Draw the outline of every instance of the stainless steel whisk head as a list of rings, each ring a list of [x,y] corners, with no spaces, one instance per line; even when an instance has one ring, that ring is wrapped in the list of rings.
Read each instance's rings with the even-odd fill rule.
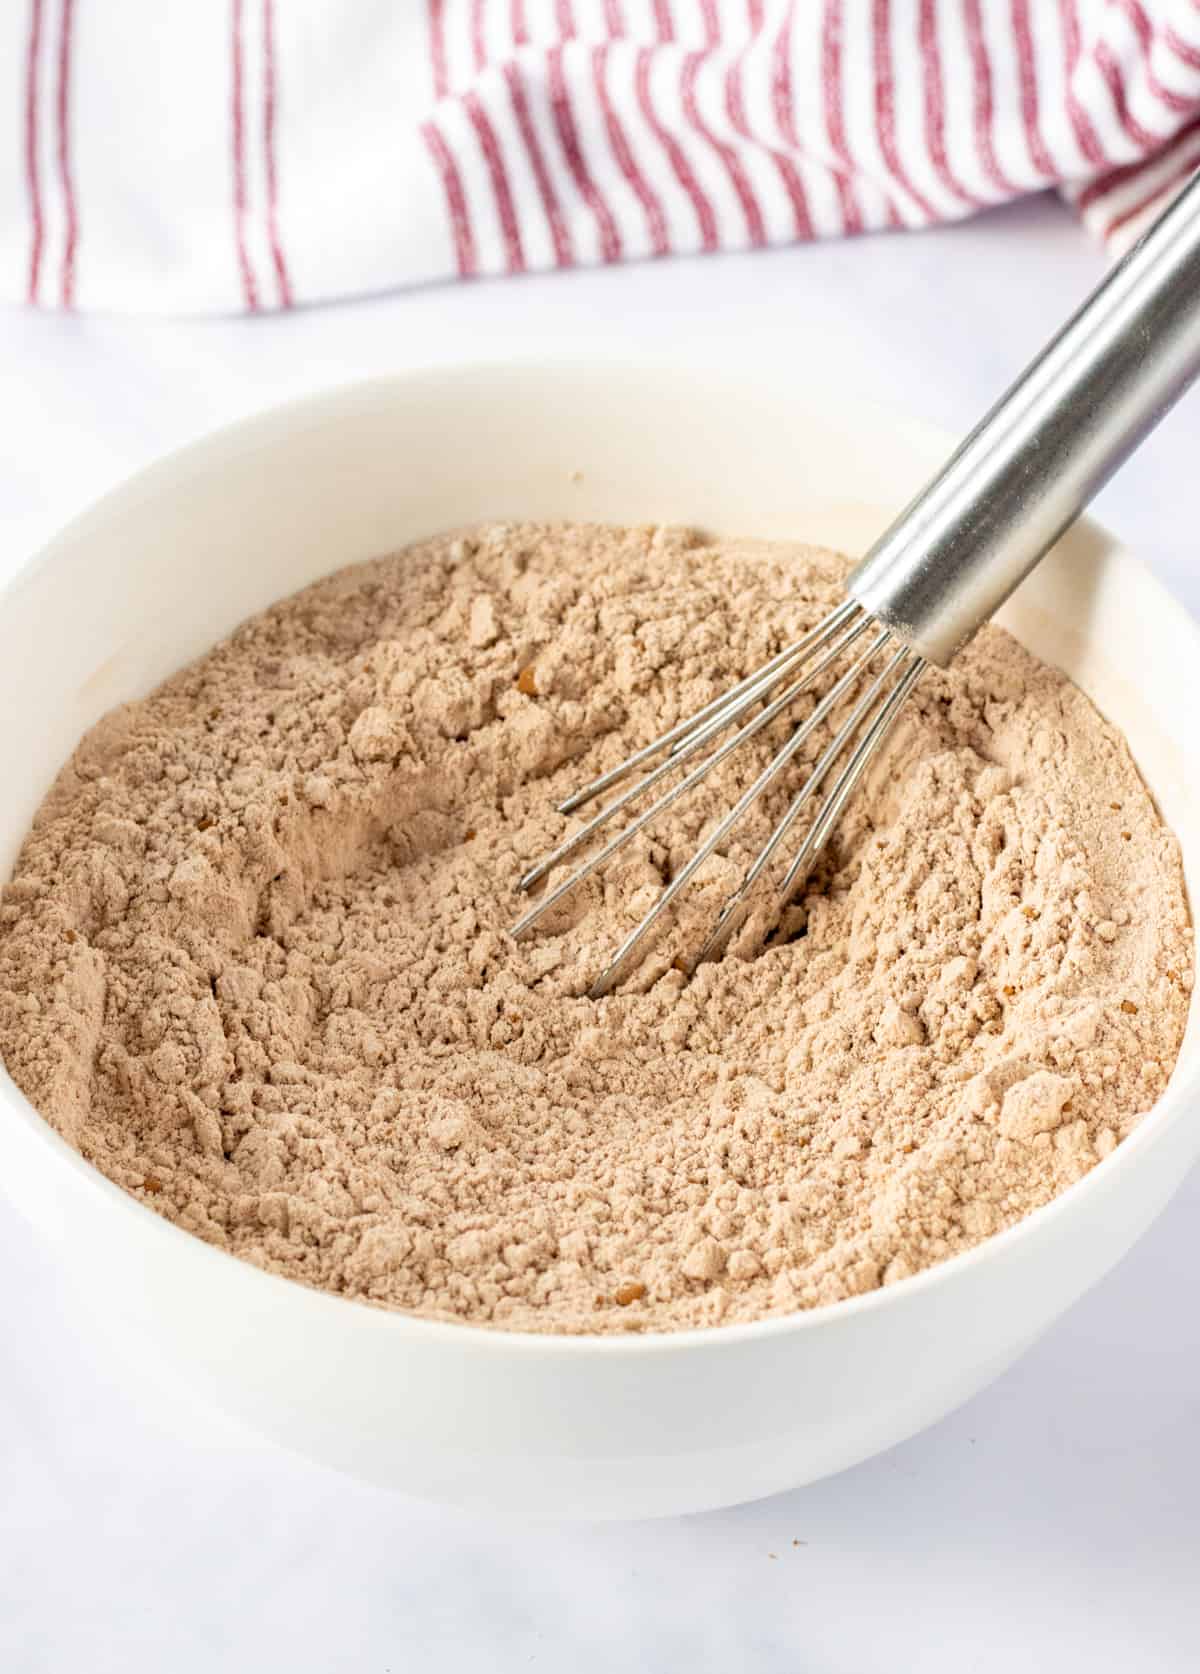
[[[558,812],[569,814],[645,768],[635,784],[604,804],[596,814],[521,878],[519,888],[527,891],[591,841],[633,803],[699,756],[699,762],[607,841],[521,918],[511,933],[523,935],[564,896],[616,854],[731,755],[780,716],[854,646],[858,650],[851,663],[714,828],[626,938],[588,992],[595,999],[611,991],[667,908],[753,805],[780,776],[819,726],[859,692],[850,710],[720,912],[691,969],[722,951],[747,915],[754,891],[781,843],[806,809],[812,809],[806,833],[776,892],[773,915],[776,920],[825,847],[846,804],[894,724],[926,661],[901,645],[851,599],[763,667],[558,805]],[[737,729],[714,749],[708,747],[731,727]]]
[[[519,881],[529,890],[640,797],[699,756],[699,762],[520,919],[512,934],[528,931],[553,905],[753,736],[773,722],[829,669],[856,647],[854,658],[626,938],[590,990],[591,997],[607,995],[668,906],[838,705],[850,709],[721,912],[695,963],[719,953],[744,919],[751,895],[776,851],[806,808],[811,820],[775,894],[776,917],[808,873],[928,661],[943,666],[994,612],[1200,373],[1200,179],[1196,175],[850,573],[845,603],[761,669],[559,805],[567,815],[645,767],[644,778],[618,795]],[[729,727],[737,728],[722,744],[708,748]]]

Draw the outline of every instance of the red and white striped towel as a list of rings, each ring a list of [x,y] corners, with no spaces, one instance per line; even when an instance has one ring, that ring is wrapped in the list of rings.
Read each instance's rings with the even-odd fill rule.
[[[153,311],[264,310],[450,277],[514,273],[926,225],[1055,185],[1102,237],[1125,240],[1200,160],[1200,0],[180,0],[8,0],[1,17],[0,290],[44,306]]]

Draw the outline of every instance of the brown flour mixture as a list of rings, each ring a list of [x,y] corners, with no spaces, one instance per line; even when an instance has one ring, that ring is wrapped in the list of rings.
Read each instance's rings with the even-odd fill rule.
[[[764,759],[753,747],[577,893],[528,943],[510,942],[517,875],[564,833],[552,801],[768,658],[839,598],[843,560],[818,550],[706,542],[679,530],[506,526],[439,540],[341,573],[268,611],[147,699],[112,713],[83,742],[42,809],[5,894],[0,927],[0,1045],[15,1079],[54,1126],[112,1179],[188,1230],[263,1267],[337,1292],[423,1313],[535,1330],[598,1331],[706,1324],[813,1306],[884,1285],[966,1248],[1050,1199],[1109,1153],[1161,1093],[1180,1046],[1192,977],[1191,935],[1179,859],[1120,738],[1079,692],[996,629],[983,632],[949,677],[930,672],[788,928],[793,938],[747,959],[728,957],[687,982],[672,961],[694,948],[783,801],[751,817],[706,869],[627,990],[598,1004],[581,996],[608,953]]]

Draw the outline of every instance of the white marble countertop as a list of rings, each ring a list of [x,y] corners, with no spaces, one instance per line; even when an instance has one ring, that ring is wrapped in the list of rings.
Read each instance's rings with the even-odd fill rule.
[[[539,1529],[473,1520],[355,1484],[290,1457],[180,1396],[135,1384],[95,1321],[85,1321],[24,1222],[0,1201],[0,1664],[13,1674],[389,1671],[570,1670],[575,1674],[777,1671],[783,1674],[1009,1674],[1016,1668],[1183,1674],[1200,1666],[1200,1321],[1194,1278],[1200,1246],[1200,1176],[1194,1174],[1135,1252],[1002,1380],[924,1436],[828,1482],[744,1508],[669,1523]],[[939,423],[961,430],[1100,273],[1099,254],[1049,200],[947,232],[753,256],[430,291],[272,320],[145,323],[0,314],[0,515],[5,533],[0,568],[16,565],[72,513],[152,456],[233,417],[328,383],[423,362],[535,352],[710,354],[714,345],[779,358],[803,319],[831,358],[797,364],[798,378],[837,374]],[[1189,513],[1200,434],[1200,396],[1191,397],[1104,497],[1098,510],[1199,613],[1200,577]]]

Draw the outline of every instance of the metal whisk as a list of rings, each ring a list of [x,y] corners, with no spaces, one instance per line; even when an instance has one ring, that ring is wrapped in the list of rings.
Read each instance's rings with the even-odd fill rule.
[[[757,671],[558,805],[568,815],[640,772],[639,776],[520,879],[520,889],[530,890],[652,789],[677,773],[680,777],[524,914],[511,933],[519,937],[574,888],[839,664],[846,668],[665,888],[588,990],[593,999],[610,993],[666,910],[751,807],[790,766],[808,739],[828,720],[837,728],[718,916],[690,969],[720,953],[743,923],[777,849],[807,810],[805,832],[775,892],[767,923],[775,922],[812,869],[855,789],[901,714],[905,701],[929,662],[943,667],[1002,603],[1200,373],[1200,176],[1171,204],[850,573],[845,603]]]

